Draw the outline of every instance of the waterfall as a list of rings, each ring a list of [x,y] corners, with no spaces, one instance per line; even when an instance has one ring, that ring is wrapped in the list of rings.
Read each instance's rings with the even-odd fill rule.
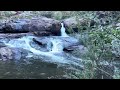
[[[58,39],[53,39],[52,37],[51,42],[52,46],[51,49],[52,47],[51,52],[54,53],[59,53],[63,52],[63,42],[62,41]]]
[[[64,37],[70,37],[66,34],[65,30],[65,28],[62,22],[61,25],[62,26],[61,29],[61,36]]]
[[[6,41],[4,42],[7,46],[17,48],[22,48],[27,50],[33,53],[33,54],[30,55],[31,58],[34,54],[40,56],[40,57],[44,57],[44,61],[55,63],[64,64],[69,64],[73,65],[80,66],[79,61],[81,61],[76,59],[76,58],[69,56],[72,57],[68,59],[69,54],[67,57],[65,54],[64,52],[63,54],[63,49],[64,45],[63,47],[64,44],[62,40],[63,39],[61,39],[54,37],[48,37],[49,39],[49,43],[48,41],[47,46],[48,52],[44,52],[36,49],[29,44],[33,42],[32,38],[33,40],[33,38],[37,38],[39,37],[31,36],[24,36],[24,37],[17,39],[13,39],[8,42]],[[70,37],[66,34],[65,29],[63,23],[61,23],[62,27],[61,28],[61,36],[59,36],[63,38],[66,37]],[[48,57],[50,59],[45,59]],[[29,58],[29,55],[28,56]]]
[[[49,57],[49,59],[45,59],[45,61],[50,62],[58,63],[57,62],[59,63],[68,64],[69,61],[65,60],[64,57],[62,57],[54,55],[55,54],[51,52],[55,52],[55,51],[57,47],[55,43],[53,43],[54,47],[53,49],[55,49],[50,52],[45,52],[38,50],[37,50],[34,48],[30,46],[30,41],[32,41],[32,39],[36,37],[32,36],[24,36],[24,37],[17,39],[13,39],[8,42],[4,42],[7,46],[15,48],[22,48],[27,50],[33,53],[33,54],[38,55],[42,57],[43,56]],[[30,57],[28,56],[30,55],[26,56],[26,57]]]
[[[51,41],[50,40],[47,44],[47,49],[49,52],[52,51],[52,47],[53,45]]]

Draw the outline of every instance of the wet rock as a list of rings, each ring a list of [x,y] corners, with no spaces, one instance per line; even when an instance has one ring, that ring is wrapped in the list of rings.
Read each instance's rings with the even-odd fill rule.
[[[3,61],[12,60],[13,58],[13,56],[12,49],[11,49],[7,47],[4,47],[0,48],[0,56]]]
[[[71,48],[64,48],[63,51],[66,51],[69,52],[74,50]]]
[[[43,45],[42,42],[40,42],[34,38],[33,37],[33,41],[39,45]]]
[[[20,48],[12,48],[13,58],[15,60],[27,59],[27,57],[26,57],[30,52],[24,49]]]
[[[74,45],[76,46],[72,46],[64,48],[64,51],[71,54],[76,57],[80,58],[85,55],[88,51],[88,50],[85,46],[81,45]]]
[[[44,37],[34,38],[34,41],[40,44],[41,45],[45,45],[50,42],[51,42],[52,39],[58,39],[58,42],[62,42],[63,43],[63,47],[66,48],[71,46],[78,45],[80,44],[78,40],[72,37],[60,37],[53,36],[49,37]]]
[[[14,21],[11,21],[7,23],[3,24],[1,24],[0,28],[0,32],[7,33],[19,33],[23,32],[21,33],[34,32],[36,33],[39,32],[37,33],[42,32],[51,32],[50,35],[51,33],[55,35],[60,35],[60,31],[61,25],[59,21],[52,19],[44,17],[40,17],[38,18],[26,19],[22,19]]]
[[[66,48],[72,46],[79,45],[80,43],[76,38],[70,37],[66,37],[64,38],[60,38],[63,42],[64,48]]]
[[[13,48],[7,47],[4,47],[0,48],[0,59],[4,61],[12,60],[16,60],[27,59],[27,57],[26,57],[30,52],[24,49],[20,48]]]
[[[80,53],[85,54],[87,52],[87,48],[82,45],[72,45],[74,46],[66,47],[65,50],[68,51],[76,51]]]

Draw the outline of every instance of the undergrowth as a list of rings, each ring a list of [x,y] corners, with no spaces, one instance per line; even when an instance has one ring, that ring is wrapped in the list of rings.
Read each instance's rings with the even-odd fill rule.
[[[112,75],[106,71],[98,67],[101,61],[103,61],[112,62],[116,60],[116,58],[120,58],[120,29],[116,29],[116,27],[115,25],[120,22],[120,12],[118,11],[28,11],[24,11],[22,14],[13,16],[15,13],[14,11],[1,11],[0,14],[0,22],[3,22],[8,21],[11,19],[26,18],[30,18],[34,16],[45,16],[49,18],[53,18],[58,20],[62,20],[71,17],[76,17],[76,20],[79,20],[79,18],[85,19],[83,20],[86,21],[86,24],[82,24],[78,22],[78,26],[77,24],[78,29],[78,33],[76,33],[80,35],[79,40],[80,38],[80,40],[88,50],[88,52],[81,57],[83,58],[83,62],[85,66],[84,70],[70,74],[71,76],[71,78],[84,79],[94,79],[96,74],[96,70],[98,70],[98,69],[102,72],[103,72],[113,78],[120,78],[120,73],[118,72],[119,70],[114,73],[114,75]],[[70,33],[74,33],[73,29],[71,28],[69,28]],[[91,21],[95,21],[95,24],[91,26]],[[84,60],[88,60],[86,61],[84,61]],[[103,78],[104,80],[104,77]]]

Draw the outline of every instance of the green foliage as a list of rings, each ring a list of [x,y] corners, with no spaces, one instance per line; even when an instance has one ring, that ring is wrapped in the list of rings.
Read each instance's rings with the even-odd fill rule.
[[[70,74],[71,78],[80,79],[93,79],[95,74],[95,63],[90,60],[88,60],[84,62],[85,68],[84,66],[84,70],[76,71],[78,72],[73,72]]]
[[[102,20],[109,20],[110,24],[108,25],[106,25],[102,26],[99,19],[93,14],[91,14],[85,17],[90,18],[96,20],[98,23],[96,27],[92,28],[90,28],[88,24],[87,29],[88,30],[83,30],[83,27],[85,26],[80,26],[80,23],[78,26],[80,33],[80,41],[82,41],[86,47],[87,47],[88,51],[83,57],[85,57],[82,59],[86,60],[85,59],[90,60],[93,62],[91,63],[89,63],[85,64],[85,68],[83,72],[79,71],[81,72],[74,75],[77,77],[78,75],[78,78],[83,78],[81,79],[85,78],[89,79],[94,78],[95,73],[95,69],[99,67],[96,66],[98,66],[100,62],[104,60],[111,61],[111,62],[115,60],[116,56],[118,57],[120,57],[120,30],[116,30],[113,26],[111,26],[114,22],[116,19],[117,18],[118,18],[116,14],[116,17],[113,17],[113,14],[110,13],[105,19]],[[119,74],[115,73],[116,74],[112,77],[115,78],[119,78],[120,76]],[[115,53],[116,55],[117,56],[112,55]],[[91,67],[89,67],[90,65],[91,64]],[[93,17],[90,16],[94,15],[93,16]],[[104,72],[106,72],[105,70]]]
[[[120,12],[118,11],[33,11],[27,12],[26,10],[25,15],[25,16],[18,16],[11,18],[30,18],[33,16],[47,16],[51,15],[51,19],[52,18],[59,20],[71,17],[76,17],[76,21],[78,22],[77,28],[78,27],[79,32],[80,36],[80,40],[83,44],[83,45],[87,47],[88,51],[87,53],[82,56],[83,60],[87,60],[89,61],[84,61],[85,69],[82,71],[76,72],[71,75],[72,78],[79,78],[84,79],[82,78],[90,79],[94,78],[95,70],[100,61],[106,60],[107,61],[113,61],[115,57],[120,57],[120,30],[115,28],[114,25],[120,21]],[[10,16],[14,13],[11,11],[1,11],[0,14],[0,20],[5,19],[11,19]],[[93,20],[96,22],[96,25],[94,25],[94,28],[90,27],[90,21]],[[71,33],[75,33],[74,32],[72,28],[73,27],[69,27],[68,31]],[[114,78],[120,78],[120,75],[116,73],[114,76]],[[83,18],[83,23],[79,22],[79,19]],[[103,15],[103,17],[99,17],[102,15]],[[116,55],[113,55],[114,54]]]

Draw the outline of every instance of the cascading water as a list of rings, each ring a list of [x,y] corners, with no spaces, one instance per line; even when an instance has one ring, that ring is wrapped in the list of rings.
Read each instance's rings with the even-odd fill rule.
[[[63,44],[61,40],[57,39],[51,38],[51,44],[52,48],[51,46],[52,50],[51,48],[51,53],[59,53],[63,52]]]
[[[62,25],[61,30],[61,36],[64,37],[70,37],[66,34],[64,25],[65,24],[61,23],[61,27]]]
[[[19,39],[15,39],[11,40],[10,41],[5,43],[6,42],[4,42],[7,46],[12,47],[18,48],[22,48],[27,50],[30,51],[36,55],[40,55],[48,57],[50,57],[50,60],[46,60],[49,62],[52,62],[65,63],[67,64],[69,62],[63,59],[65,58],[57,56],[53,54],[50,52],[43,52],[39,50],[37,50],[30,46],[30,41],[33,41],[31,40],[33,37],[36,38],[33,36],[26,36]],[[55,45],[55,47],[56,47],[56,46]]]
[[[17,39],[13,39],[8,42],[5,43],[4,41],[4,43],[10,47],[14,47],[21,48],[25,49],[33,53],[33,54],[43,57],[41,56],[49,57],[51,58],[47,59],[43,58],[45,59],[44,61],[56,63],[61,64],[68,64],[72,65],[79,66],[81,67],[80,63],[81,59],[77,60],[79,59],[72,58],[72,57],[68,59],[67,57],[69,56],[65,56],[65,54],[63,51],[63,44],[62,40],[52,37],[48,38],[50,39],[50,41],[47,45],[47,49],[49,50],[48,52],[44,52],[36,49],[33,47],[31,47],[30,43],[30,41],[31,43],[33,38],[37,38],[39,37],[31,36],[24,36],[24,37]],[[65,32],[65,27],[64,29],[63,23],[61,23],[62,27],[61,28],[61,36],[64,37],[69,37]],[[61,53],[64,54],[63,56],[59,53]],[[56,54],[57,52],[57,56]]]
[[[52,51],[52,46],[53,46],[51,41],[50,40],[47,44],[47,49],[49,52]]]

